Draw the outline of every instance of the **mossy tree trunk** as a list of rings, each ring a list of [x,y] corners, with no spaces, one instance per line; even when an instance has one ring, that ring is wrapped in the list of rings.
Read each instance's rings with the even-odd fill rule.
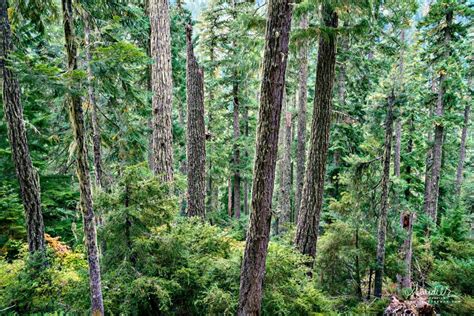
[[[101,276],[97,243],[97,237],[93,207],[89,169],[87,157],[87,146],[85,137],[84,116],[81,101],[81,97],[73,91],[68,97],[70,119],[76,146],[77,175],[79,184],[80,194],[80,203],[83,216],[84,230],[88,261],[89,271],[89,279],[91,299],[91,313],[94,315],[103,315],[104,311],[101,284]],[[73,73],[77,68],[77,46],[74,31],[74,26],[72,0],[62,0],[63,19],[67,58],[68,72]],[[71,85],[70,89],[73,90],[74,86]]]

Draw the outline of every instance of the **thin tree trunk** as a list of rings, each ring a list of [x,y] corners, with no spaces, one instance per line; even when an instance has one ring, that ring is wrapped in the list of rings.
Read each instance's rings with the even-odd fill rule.
[[[155,175],[159,176],[162,181],[169,182],[173,181],[173,160],[172,137],[172,89],[171,47],[170,30],[170,21],[168,4],[168,0],[150,0],[150,7],[151,45],[151,56],[153,60],[151,75],[152,93],[153,140],[154,170]]]
[[[212,141],[207,143],[207,147],[206,149],[208,157],[207,187],[206,198],[206,205],[208,213],[215,210],[214,200],[213,199],[214,197],[213,192],[214,188],[212,168],[213,165],[211,149],[212,149]],[[211,106],[214,99],[214,92],[212,87],[208,89],[207,107],[208,119],[207,132],[212,136],[213,119],[212,110]],[[214,48],[213,42],[211,42],[210,53],[210,61],[212,65],[214,65],[215,53]],[[211,77],[214,77],[214,72],[215,68],[214,66],[209,71]]]
[[[434,131],[433,158],[433,165],[432,165],[429,194],[425,203],[425,213],[429,215],[436,224],[437,218],[437,213],[439,193],[439,185],[441,172],[444,126],[442,122],[438,122],[435,126]],[[441,71],[439,77],[437,101],[435,112],[435,116],[438,118],[442,118],[444,114],[444,103],[445,85],[446,77],[445,72]],[[446,47],[445,58],[449,58],[449,50],[448,50],[450,39],[450,28],[453,17],[453,11],[448,11],[446,15],[446,22],[445,37],[444,39]]]
[[[412,271],[411,267],[412,259],[412,237],[413,227],[414,213],[406,212],[401,213],[401,224],[402,228],[406,231],[407,236],[402,247],[402,251],[404,258],[405,270],[403,274],[400,278],[400,288],[411,288],[411,283],[412,285],[411,279]]]
[[[186,71],[187,75],[187,148],[188,174],[188,216],[198,216],[204,219],[205,213],[205,190],[206,192],[205,165],[206,156],[205,147],[204,95],[204,85],[203,70],[198,64],[193,52],[192,35],[192,29],[190,25],[186,25],[187,56],[187,67]]]
[[[84,230],[89,268],[89,277],[91,300],[91,313],[94,315],[103,315],[104,311],[101,284],[101,277],[97,244],[97,238],[91,190],[91,185],[87,155],[87,148],[85,139],[84,116],[80,96],[76,94],[72,94],[68,96],[69,100],[69,108],[70,118],[76,145],[77,176],[79,182],[81,206],[83,214]],[[77,68],[77,46],[75,41],[72,0],[62,0],[63,19],[68,65],[68,71],[73,73]]]
[[[395,129],[395,133],[394,156],[394,174],[396,177],[400,177],[401,151],[402,126],[401,115],[396,120]],[[399,73],[399,84],[401,88],[403,84],[404,72],[404,47],[400,50]],[[400,40],[403,46],[405,42],[405,31],[401,30]]]
[[[371,267],[369,270],[369,271],[368,289],[367,290],[367,300],[370,300],[371,296],[372,279],[373,271]]]
[[[395,130],[395,134],[394,155],[394,174],[396,177],[400,177],[400,164],[401,146],[402,126],[401,118],[396,119]]]
[[[88,92],[89,103],[91,108],[92,131],[94,160],[95,174],[95,182],[97,187],[102,188],[104,187],[103,178],[103,173],[101,153],[101,136],[98,118],[97,113],[97,107],[94,88],[93,83],[93,75],[91,65],[91,61],[92,59],[90,50],[91,46],[90,37],[90,28],[89,21],[90,17],[88,13],[86,13],[83,18],[84,22],[85,46],[85,62],[87,70]]]
[[[411,172],[412,168],[410,163],[406,163],[405,168],[405,175],[407,186],[404,193],[405,195],[405,199],[407,202],[410,200],[411,194],[411,181],[412,183]],[[407,156],[411,155],[413,151],[413,136],[415,132],[415,129],[413,120],[413,116],[410,116],[409,123],[409,138],[407,142]]]
[[[469,123],[470,106],[468,105],[467,105],[464,110],[464,123],[461,136],[460,153],[457,169],[456,176],[456,180],[455,184],[456,194],[459,195],[461,191],[461,186],[463,179],[463,170],[465,159],[466,152],[467,134]]]
[[[261,84],[259,121],[257,129],[257,134],[252,195],[252,209],[246,243],[243,262],[241,267],[238,315],[260,315],[263,282],[265,271],[265,265],[270,232],[272,200],[278,144],[278,135],[285,82],[285,75],[287,63],[288,47],[293,3],[288,0],[269,0],[268,7],[263,65],[263,79]]]
[[[232,210],[233,210],[232,206],[233,202],[232,195],[232,181],[230,177],[229,176],[228,183],[228,206],[227,204],[228,217],[231,218],[232,216]]]
[[[390,175],[390,168],[391,146],[393,134],[393,111],[394,97],[393,90],[388,99],[388,104],[387,115],[385,125],[385,131],[386,129],[383,163],[383,172],[381,184],[382,191],[381,198],[381,210],[379,216],[377,244],[376,261],[374,284],[374,296],[380,298],[382,294],[383,277],[384,273],[385,252],[386,230],[387,226],[388,204],[388,199]]]
[[[249,185],[248,181],[245,177],[244,180],[243,188],[244,192],[244,206],[243,208],[244,214],[249,214],[249,205],[248,201],[249,189]],[[244,135],[247,139],[249,135],[249,124],[248,119],[249,121],[248,114],[248,106],[244,106],[243,112],[244,128]],[[249,155],[248,150],[244,151],[245,160],[247,163]]]
[[[6,0],[0,0],[0,26],[1,30],[0,63],[3,79],[3,104],[8,130],[8,137],[12,150],[12,155],[20,188],[22,202],[24,207],[27,227],[27,234],[28,248],[30,253],[38,252],[44,252],[45,245],[44,236],[44,226],[41,208],[41,198],[39,177],[32,163],[28,145],[26,130],[23,117],[23,110],[20,98],[20,89],[18,81],[9,64],[8,58],[13,49],[10,26],[7,13],[8,5]]]
[[[295,218],[297,218],[299,212],[304,181],[306,154],[306,122],[307,90],[308,68],[308,44],[305,40],[301,45],[299,51],[299,67],[298,90],[298,121],[297,142],[296,165],[296,188],[295,211]],[[307,13],[301,16],[300,27],[304,30],[308,28],[308,18]]]
[[[289,108],[289,100],[286,100],[284,107],[284,117],[282,139],[283,144],[281,162],[281,175],[280,198],[279,200],[281,212],[279,222],[280,226],[286,224],[290,221],[291,209],[291,202],[290,198],[291,192],[291,156],[292,124],[292,115]]]
[[[240,127],[239,114],[240,110],[239,97],[239,86],[237,82],[234,82],[232,91],[233,97],[233,138],[234,142],[233,155],[233,211],[235,218],[240,218],[241,204],[241,194],[240,190],[241,186],[240,169],[240,147],[239,143],[240,135]]]
[[[319,227],[320,215],[323,204],[323,197],[327,155],[329,144],[332,98],[335,75],[336,49],[336,34],[332,32],[325,36],[321,36],[319,42],[319,46],[313,119],[310,145],[300,210],[298,217],[298,221],[295,242],[297,248],[301,253],[309,255],[314,258],[316,255],[316,246]],[[338,27],[338,15],[326,2],[323,7],[324,26],[333,30]],[[309,262],[312,266],[313,261]]]

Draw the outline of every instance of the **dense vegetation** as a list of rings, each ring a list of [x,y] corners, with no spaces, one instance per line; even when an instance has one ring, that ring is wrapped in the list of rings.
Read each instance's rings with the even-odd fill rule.
[[[441,314],[474,315],[474,243],[471,224],[474,207],[474,152],[470,113],[473,91],[473,6],[466,0],[331,0],[207,1],[127,0],[0,0],[0,64],[3,91],[0,126],[0,314],[59,313],[190,315],[302,315],[347,313],[360,314],[382,313],[393,296],[407,301],[426,289],[429,303]]]

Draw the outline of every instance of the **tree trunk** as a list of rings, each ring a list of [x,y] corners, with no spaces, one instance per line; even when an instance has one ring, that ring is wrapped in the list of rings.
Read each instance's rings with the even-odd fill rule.
[[[260,315],[263,282],[265,271],[265,264],[268,247],[271,219],[271,212],[278,142],[278,133],[279,129],[288,53],[289,34],[291,26],[292,2],[288,0],[269,0],[268,7],[262,77],[260,99],[259,124],[258,122],[254,170],[254,177],[252,193],[252,208],[243,261],[241,268],[238,315]]]
[[[232,91],[233,97],[233,138],[234,142],[233,155],[233,211],[235,218],[240,218],[241,204],[241,194],[240,189],[241,185],[240,170],[240,147],[239,142],[240,138],[240,134],[239,107],[239,86],[237,82],[234,82]],[[236,78],[233,79],[236,80]]]
[[[400,167],[401,159],[400,161],[401,149],[401,145],[402,125],[401,119],[400,117],[396,120],[395,129],[395,134],[394,155],[394,174],[396,177],[400,177]]]
[[[207,179],[206,205],[208,213],[216,209],[215,207],[213,191],[214,191],[213,175],[212,170],[213,163],[211,150],[212,148],[212,141],[207,143],[206,151],[208,156]],[[207,102],[208,123],[207,128],[207,133],[212,136],[213,118],[212,107],[212,103],[214,99],[214,92],[212,87],[206,90],[208,91]],[[214,47],[211,43],[210,52],[210,61],[212,65],[214,65],[215,55]],[[215,66],[211,66],[213,67],[209,71],[209,75],[214,79]]]
[[[425,211],[433,220],[436,224],[437,218],[437,213],[439,193],[439,186],[441,170],[442,158],[443,137],[444,133],[444,124],[439,120],[435,125],[434,132],[434,139],[432,159],[433,163],[431,171],[430,187],[428,196],[425,202]],[[442,119],[444,112],[444,100],[446,75],[445,71],[441,71],[439,77],[437,101],[435,111],[435,118]],[[446,47],[445,58],[449,58],[449,50],[448,50],[450,39],[450,28],[453,17],[453,12],[449,10],[446,16],[445,38],[444,39]]]
[[[308,44],[306,40],[301,45],[299,51],[299,68],[298,91],[298,121],[297,142],[296,165],[296,188],[295,211],[295,218],[297,218],[299,212],[304,181],[306,154],[306,122],[307,120],[306,115],[307,93],[308,65]],[[306,13],[301,17],[300,26],[302,30],[308,29],[308,17]]]
[[[192,29],[190,25],[186,25],[187,56],[187,67],[186,71],[187,75],[186,81],[187,85],[187,150],[188,172],[188,216],[198,216],[204,219],[205,213],[205,192],[206,188],[205,169],[205,162],[206,158],[205,145],[204,96],[204,85],[203,70],[198,64],[193,52],[192,35]]]
[[[243,208],[244,214],[249,214],[249,205],[248,201],[249,189],[249,182],[245,177],[244,179],[243,187],[244,193],[244,204]],[[244,128],[244,135],[247,139],[249,135],[249,129],[248,106],[244,106],[243,112]],[[248,161],[249,155],[248,150],[245,150],[244,153],[246,162]]]
[[[400,177],[401,151],[401,143],[402,131],[401,110],[400,114],[396,121],[395,128],[395,133],[394,156],[394,174],[396,177]],[[399,84],[401,88],[403,84],[404,72],[404,47],[400,50],[399,73]],[[405,31],[401,30],[400,40],[403,46],[405,42]]]
[[[388,199],[390,175],[390,170],[391,144],[393,135],[393,111],[394,97],[393,90],[388,99],[388,104],[387,115],[385,125],[386,134],[385,135],[385,141],[383,161],[383,172],[381,184],[382,191],[381,196],[381,210],[379,215],[378,232],[377,243],[376,262],[374,282],[374,296],[380,298],[382,294],[383,277],[384,271],[385,250],[386,230],[387,226],[388,204]]]
[[[279,224],[282,225],[289,223],[290,219],[291,211],[291,202],[290,198],[291,192],[291,157],[292,125],[292,115],[290,111],[288,99],[284,103],[284,117],[282,139],[283,144],[281,162],[281,174],[280,199],[280,209],[281,211],[279,220]]]
[[[91,185],[87,155],[87,148],[85,139],[84,116],[80,96],[72,93],[69,97],[69,108],[70,118],[76,145],[77,176],[79,181],[81,209],[83,214],[84,230],[88,260],[91,301],[92,304],[91,309],[93,315],[103,315],[104,311],[101,286],[101,277],[97,244],[97,238],[91,190]],[[77,67],[77,46],[75,41],[72,0],[62,0],[62,5],[64,24],[64,30],[68,63],[68,72],[76,71]]]
[[[103,178],[103,174],[101,152],[101,136],[98,118],[97,113],[97,107],[94,88],[93,83],[93,76],[92,69],[90,64],[92,59],[90,49],[91,48],[90,35],[89,14],[87,13],[83,16],[84,24],[85,46],[85,62],[87,70],[88,92],[89,104],[91,108],[91,112],[93,147],[93,152],[95,172],[95,180],[96,186],[102,188],[104,187]]]
[[[467,105],[464,110],[464,123],[461,136],[460,153],[457,169],[456,176],[456,180],[455,184],[456,194],[459,195],[461,191],[461,186],[463,178],[463,170],[466,152],[467,133],[468,131],[469,121],[470,107],[471,106]]]
[[[27,227],[27,234],[28,248],[30,253],[38,252],[43,252],[45,247],[44,234],[44,226],[41,208],[41,198],[39,177],[32,163],[27,140],[27,135],[23,117],[23,110],[20,98],[20,89],[19,84],[8,62],[9,55],[13,50],[13,46],[11,42],[11,32],[9,23],[7,10],[8,5],[6,0],[0,0],[0,26],[1,30],[0,63],[3,79],[3,104],[8,130],[8,138],[11,146],[13,159],[20,188],[22,202],[24,207]]]
[[[172,89],[171,47],[170,32],[170,21],[168,4],[168,0],[150,0],[150,7],[151,45],[151,56],[154,62],[152,66],[151,76],[152,94],[153,139],[154,171],[155,175],[159,176],[162,181],[169,182],[173,181],[173,160],[172,137]]]
[[[230,177],[229,176],[228,183],[228,202],[227,206],[228,216],[230,219],[232,216],[232,210],[233,210],[232,206],[233,202],[232,195],[232,181]]]
[[[404,257],[405,270],[404,274],[400,278],[400,288],[411,288],[411,283],[412,285],[411,279],[412,271],[411,267],[412,257],[412,239],[413,225],[413,221],[415,217],[414,213],[406,212],[401,213],[401,227],[405,230],[407,235],[404,241],[402,248],[402,253]]]
[[[316,254],[316,246],[319,227],[320,215],[322,209],[324,185],[330,129],[332,96],[335,74],[336,50],[336,34],[332,32],[325,36],[321,36],[319,42],[319,46],[315,93],[314,109],[310,147],[308,158],[300,210],[298,217],[297,228],[295,242],[297,248],[301,253],[309,255],[314,258]],[[338,25],[338,15],[329,4],[324,4],[323,9],[324,25],[328,28],[335,29]]]

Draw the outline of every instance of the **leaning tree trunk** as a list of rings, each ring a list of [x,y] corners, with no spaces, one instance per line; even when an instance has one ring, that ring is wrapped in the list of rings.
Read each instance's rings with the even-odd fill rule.
[[[278,136],[287,62],[289,36],[293,3],[289,0],[269,0],[268,5],[262,79],[260,94],[260,100],[259,121],[257,129],[257,134],[252,195],[252,208],[247,236],[243,262],[241,267],[238,315],[260,315],[263,282],[265,271],[265,265],[270,232],[272,199],[274,183],[278,141]]]
[[[336,35],[334,32],[338,25],[338,15],[329,4],[323,4],[324,25],[332,31],[326,36],[321,36],[319,42],[319,46],[314,107],[310,145],[300,210],[298,217],[297,229],[296,233],[295,242],[297,248],[301,253],[309,255],[314,258],[316,254],[316,247],[321,209],[322,211],[324,185],[330,129],[332,96],[335,74],[336,50]]]
[[[390,175],[390,168],[391,146],[393,134],[393,111],[394,97],[393,92],[388,99],[388,104],[387,115],[385,125],[386,134],[385,135],[385,141],[383,161],[383,172],[381,184],[382,191],[381,198],[381,210],[379,216],[377,243],[376,262],[374,284],[374,296],[380,298],[382,294],[385,254],[385,248],[387,221],[388,209],[388,199]]]
[[[80,96],[76,94],[68,95],[70,119],[76,145],[77,177],[78,177],[80,192],[80,202],[83,215],[84,229],[89,269],[89,277],[91,300],[92,305],[91,308],[93,315],[103,315],[104,311],[101,286],[101,277],[98,252],[97,243],[97,238],[91,190],[91,185],[87,155],[87,146],[85,138],[84,117]],[[74,72],[77,68],[77,45],[75,40],[73,16],[72,0],[62,0],[62,5],[64,24],[64,29],[68,66],[68,72]]]
[[[429,193],[425,202],[425,213],[431,217],[436,224],[437,218],[437,213],[439,193],[439,186],[441,173],[444,126],[442,122],[438,122],[435,126],[434,131],[434,140],[432,156],[433,165],[431,170],[430,185]],[[435,111],[435,116],[440,120],[444,114],[444,100],[446,80],[446,72],[441,70],[439,78],[437,101]],[[450,28],[453,17],[453,12],[449,10],[446,16],[446,24],[444,41],[446,50],[444,55],[445,59],[449,57],[449,44],[451,36],[450,33]]]
[[[469,121],[470,107],[471,106],[467,105],[464,110],[464,123],[461,136],[460,153],[457,169],[456,176],[456,180],[455,184],[456,194],[459,195],[461,191],[461,186],[463,178],[463,170],[466,152],[467,133],[468,131]]]
[[[233,155],[233,213],[236,218],[240,218],[241,204],[241,187],[240,164],[240,147],[239,143],[240,135],[239,107],[240,109],[239,98],[239,86],[238,82],[234,82],[232,91],[233,97],[233,138],[234,142]],[[234,80],[237,80],[236,76],[234,76]]]
[[[205,161],[206,157],[205,146],[205,132],[204,109],[204,85],[203,70],[198,64],[193,52],[192,35],[192,29],[190,25],[186,25],[186,31],[187,53],[186,75],[187,93],[187,150],[188,172],[188,216],[198,216],[204,219],[205,213],[205,193],[206,189],[205,168]]]
[[[308,65],[308,44],[305,40],[301,45],[299,51],[299,67],[298,90],[298,120],[297,141],[296,164],[296,188],[295,211],[295,218],[297,218],[299,212],[304,180],[306,153],[306,115],[307,93]],[[301,29],[306,30],[308,27],[308,17],[305,13],[301,18],[300,25]]]
[[[92,59],[90,49],[91,48],[90,35],[89,14],[84,14],[84,24],[85,46],[85,62],[87,70],[88,90],[88,94],[89,102],[91,109],[92,132],[93,144],[93,152],[95,172],[95,180],[97,187],[104,187],[103,178],[103,173],[101,153],[101,136],[98,118],[97,113],[97,107],[94,88],[93,83],[93,76],[91,64]]]
[[[153,161],[154,172],[162,181],[169,182],[173,180],[173,160],[172,137],[172,89],[171,47],[170,32],[170,20],[168,4],[168,0],[150,0],[151,51],[151,56],[154,62],[152,65],[151,76],[152,93],[153,141]]]
[[[45,247],[44,236],[44,226],[41,205],[40,186],[38,174],[34,168],[32,163],[27,140],[27,135],[23,117],[23,110],[20,99],[20,91],[19,84],[11,68],[8,64],[9,53],[14,49],[11,40],[11,32],[8,18],[7,9],[8,5],[6,0],[0,0],[0,30],[1,34],[0,59],[0,68],[2,72],[3,80],[3,101],[5,116],[7,122],[8,132],[8,137],[12,150],[12,155],[19,183],[25,213],[27,228],[27,237],[29,252],[33,253],[37,251],[43,252]]]

